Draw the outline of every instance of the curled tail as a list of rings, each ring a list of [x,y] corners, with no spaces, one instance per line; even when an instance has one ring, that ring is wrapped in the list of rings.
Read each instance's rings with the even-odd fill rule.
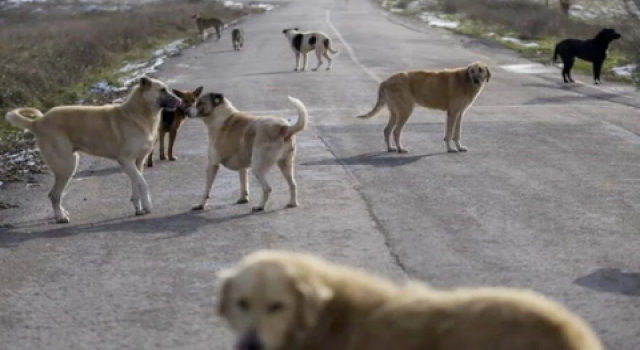
[[[285,135],[285,138],[289,138],[299,132],[303,131],[306,127],[308,119],[308,112],[305,106],[299,99],[289,96],[288,97],[289,101],[294,105],[298,112],[298,119],[296,123],[288,128]]]
[[[357,116],[357,118],[363,119],[367,119],[372,117],[379,113],[381,109],[385,106],[384,93],[384,83],[383,83],[379,85],[378,93],[378,97],[375,105],[371,111],[366,114]]]
[[[19,108],[11,111],[6,114],[5,118],[8,122],[17,127],[31,131],[35,130],[33,124],[36,119],[40,118],[44,115],[38,109],[32,108]],[[26,114],[33,118],[25,117],[23,114]]]
[[[338,49],[333,48],[332,41],[332,40],[328,38],[324,40],[324,42],[325,48],[332,54],[336,55],[340,53],[340,50]]]

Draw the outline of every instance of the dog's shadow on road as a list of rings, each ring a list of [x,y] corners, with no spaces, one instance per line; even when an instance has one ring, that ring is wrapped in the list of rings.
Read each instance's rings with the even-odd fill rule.
[[[580,286],[599,292],[612,293],[636,297],[640,297],[640,273],[629,272],[614,268],[603,268],[595,271],[587,275],[578,278],[573,282]]]
[[[123,232],[130,232],[143,235],[150,234],[161,234],[163,239],[167,239],[187,236],[198,231],[202,227],[219,224],[242,219],[252,215],[266,215],[279,211],[274,209],[263,213],[246,212],[216,217],[207,216],[211,211],[191,211],[165,216],[144,216],[140,217],[130,216],[110,219],[99,222],[75,225],[55,224],[50,220],[51,229],[33,233],[24,233],[24,227],[6,227],[0,235],[0,248],[14,248],[25,242],[40,239],[52,239],[70,237],[77,235],[88,235],[94,233]],[[166,232],[172,233],[168,236]]]
[[[401,154],[386,152],[378,152],[353,156],[351,157],[325,159],[316,161],[312,161],[300,163],[303,166],[315,166],[334,165],[338,164],[343,165],[365,165],[377,167],[396,167],[408,165],[425,158],[441,155],[445,155],[449,152],[444,151],[442,152],[431,153],[419,155]]]

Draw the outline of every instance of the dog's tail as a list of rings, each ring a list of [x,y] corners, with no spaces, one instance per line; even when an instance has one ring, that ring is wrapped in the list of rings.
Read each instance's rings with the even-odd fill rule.
[[[340,50],[338,49],[333,48],[332,41],[331,39],[327,38],[324,41],[325,48],[331,53],[331,54],[336,55],[340,53]]]
[[[557,44],[554,48],[552,60],[552,63],[556,63],[558,54],[557,52],[558,48],[558,46]]]
[[[298,118],[297,122],[293,125],[288,127],[285,133],[285,138],[289,138],[299,132],[303,131],[306,127],[308,120],[308,113],[307,109],[303,103],[299,99],[289,96],[288,97],[289,101],[294,105],[298,112]]]
[[[375,105],[371,111],[366,114],[357,116],[357,118],[363,119],[367,119],[372,117],[379,113],[381,109],[385,106],[384,91],[384,83],[381,83],[378,90],[378,97]]]
[[[6,114],[5,119],[10,123],[17,127],[31,131],[35,130],[34,129],[34,121],[43,116],[43,113],[37,109],[33,108],[19,108],[11,111]],[[30,115],[32,118],[25,117],[24,114]]]

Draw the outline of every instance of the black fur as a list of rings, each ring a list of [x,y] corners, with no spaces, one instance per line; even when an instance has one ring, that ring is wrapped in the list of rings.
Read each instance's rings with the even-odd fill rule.
[[[310,46],[314,46],[316,43],[317,39],[315,35],[312,35],[309,39],[308,43]]]
[[[162,129],[166,132],[170,131],[170,130],[174,123],[176,119],[176,111],[178,110],[169,110],[163,109],[162,112]]]
[[[303,34],[296,34],[293,38],[292,43],[293,47],[299,52],[301,49],[303,37]]]
[[[209,97],[212,105],[214,108],[222,104],[224,100],[224,98],[223,94],[219,93],[209,93]]]
[[[562,76],[565,83],[574,82],[571,76],[571,71],[576,57],[592,63],[593,77],[595,84],[601,84],[600,77],[602,66],[607,56],[607,51],[609,46],[612,41],[622,38],[621,34],[617,33],[614,29],[610,28],[602,29],[593,39],[584,40],[568,38],[561,41],[556,44],[553,55],[553,62],[556,62],[558,55],[562,60],[564,66],[562,72]]]
[[[329,48],[330,41],[327,37],[324,41],[324,44],[325,48],[329,49],[327,48]]]

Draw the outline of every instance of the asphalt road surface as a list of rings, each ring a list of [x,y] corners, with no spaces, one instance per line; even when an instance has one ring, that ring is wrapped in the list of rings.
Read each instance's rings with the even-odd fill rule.
[[[611,350],[640,350],[640,123],[637,93],[608,83],[598,88],[585,84],[563,87],[557,68],[525,69],[527,62],[506,51],[408,20],[386,15],[367,1],[298,0],[242,23],[247,37],[244,51],[234,53],[228,31],[219,43],[214,39],[168,62],[159,76],[174,87],[223,92],[238,108],[258,114],[279,113],[294,120],[295,113],[285,96],[299,97],[310,110],[310,127],[300,134],[296,172],[301,208],[284,210],[288,197],[286,183],[275,168],[270,176],[274,191],[267,213],[251,214],[249,205],[233,205],[240,191],[236,174],[223,169],[214,187],[209,211],[194,213],[189,208],[199,200],[204,182],[207,145],[206,131],[199,120],[189,120],[178,137],[177,162],[156,161],[156,167],[145,171],[156,209],[150,216],[134,217],[129,201],[129,180],[113,162],[86,157],[65,201],[73,222],[68,225],[54,225],[47,193],[52,179],[44,177],[41,186],[10,185],[0,195],[21,205],[18,209],[0,210],[0,350],[76,349],[230,349],[232,338],[213,312],[214,273],[257,248],[286,248],[312,251],[337,261],[359,265],[398,279],[414,277],[442,287],[461,285],[501,285],[530,287],[564,302],[593,325]],[[386,154],[382,134],[387,111],[366,122],[353,117],[371,108],[376,99],[377,81],[401,69],[462,66],[479,59],[492,65],[493,78],[465,118],[462,138],[471,151],[465,154],[445,154],[443,113],[417,108],[404,133],[404,143],[411,151],[406,155]],[[322,30],[331,35],[340,51],[332,71],[293,73],[294,56],[280,30],[295,26]],[[256,180],[251,176],[252,202],[260,198]],[[315,66],[315,57],[309,56],[309,68]]]

